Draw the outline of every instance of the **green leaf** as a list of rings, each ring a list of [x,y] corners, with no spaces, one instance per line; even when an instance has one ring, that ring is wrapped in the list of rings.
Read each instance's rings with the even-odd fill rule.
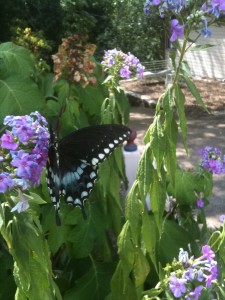
[[[147,194],[149,193],[151,181],[152,181],[152,172],[153,168],[152,163],[150,157],[151,154],[150,149],[150,144],[147,144],[145,148],[141,158],[138,165],[137,175],[139,191],[140,191],[140,194],[142,201],[145,201]]]
[[[135,281],[135,286],[138,287],[142,285],[145,281],[150,269],[148,262],[142,251],[139,247],[136,247],[135,255],[134,270],[133,270]]]
[[[156,258],[156,244],[159,238],[157,227],[154,217],[152,215],[148,215],[146,211],[145,210],[144,215],[142,221],[142,233],[144,244],[148,253],[149,253],[151,259],[154,265],[156,270],[158,270],[158,264]]]
[[[75,286],[66,292],[63,299],[66,300],[83,299],[96,300],[100,300],[104,299],[109,292],[110,288],[110,281],[114,268],[113,264],[93,263],[92,268],[75,282]]]
[[[80,87],[82,86],[76,86],[76,88],[73,88],[73,92],[78,102],[79,102],[83,109],[85,113],[87,113],[91,116],[99,116],[101,111],[101,107],[104,100],[103,88],[102,87],[98,85],[99,86],[88,86],[85,88]]]
[[[175,94],[175,101],[177,109],[178,117],[179,115],[180,126],[182,133],[182,138],[185,149],[188,154],[187,141],[187,129],[185,112],[184,107],[185,101],[185,97],[178,83],[176,83],[174,84]]]
[[[188,88],[192,94],[195,98],[198,104],[207,112],[209,112],[206,107],[204,102],[203,101],[199,92],[195,85],[188,77],[184,76],[182,76],[183,79],[186,83]]]
[[[210,48],[215,47],[218,45],[210,44],[198,44],[200,45],[191,46],[193,47],[189,48],[189,51],[197,51],[208,50]]]
[[[179,249],[181,248],[188,249],[189,245],[195,244],[195,242],[191,234],[185,230],[175,222],[169,220],[165,220],[163,228],[163,232],[160,241],[159,240],[158,259],[162,265],[164,265],[168,262],[172,262],[173,259],[178,257]]]
[[[34,218],[30,213],[25,212],[22,214],[13,215],[15,216],[8,226],[12,233],[11,238],[11,245],[10,252],[13,257],[15,262],[14,267],[14,277],[17,285],[22,294],[25,294],[27,299],[44,299],[48,300],[57,299],[63,299],[58,294],[57,298],[58,290],[53,280],[49,250],[38,220],[34,220]],[[10,237],[6,233],[6,232],[1,230],[6,240]]]
[[[127,197],[126,202],[126,209],[125,213],[126,215],[126,219],[130,221],[130,224],[132,239],[135,245],[137,245],[139,240],[140,231],[141,223],[141,214],[143,210],[143,208],[142,204],[139,200],[137,196],[137,182],[135,182],[132,187]]]
[[[24,78],[20,75],[16,75],[8,77],[4,80],[0,80],[0,104],[1,108],[0,113],[0,123],[6,115],[21,115],[28,114],[36,110],[40,112],[44,111],[44,105],[45,105],[43,97],[39,90],[37,86],[32,80],[28,78]]]
[[[177,163],[176,150],[178,135],[178,127],[176,122],[173,118],[170,123],[168,123],[166,121],[165,128],[166,145],[165,158],[164,158],[166,170],[171,181],[172,186],[175,187],[175,179],[176,169]]]
[[[22,47],[16,45],[11,42],[6,42],[8,43],[4,43],[0,44],[0,79],[5,79],[10,76],[13,75],[21,75],[24,77],[30,77],[34,71],[34,63],[28,50]]]
[[[166,191],[165,182],[162,177],[161,179],[158,175],[157,171],[155,170],[154,169],[153,176],[153,181],[151,185],[150,194],[150,200],[152,211],[154,215],[159,232],[161,232],[162,224],[162,217],[164,212],[166,197]]]
[[[112,278],[111,285],[112,294],[111,299],[120,300],[138,300],[138,299],[135,287],[129,275],[124,268],[122,263],[120,261],[117,266],[116,270]]]
[[[159,114],[155,116],[154,120],[150,127],[150,146],[151,150],[154,155],[155,160],[157,168],[157,170],[160,170],[165,152],[165,139],[163,127],[162,122],[162,117],[160,112]]]
[[[173,193],[174,189],[171,189],[171,185],[169,183],[168,188],[168,192],[173,195],[176,199],[177,202],[182,205],[190,205],[196,202],[197,195],[201,192],[203,193],[205,197],[209,196],[210,194],[211,189],[208,189],[208,185],[210,185],[212,189],[212,183],[210,177],[206,176],[203,174],[182,170],[181,168],[177,168],[176,173],[176,185],[175,194]]]
[[[130,223],[128,220],[124,225],[118,238],[118,252],[120,256],[122,263],[123,261],[123,267],[125,271],[126,269],[126,273],[128,276],[132,269],[134,261],[134,249],[135,251],[134,245],[132,242],[132,237]]]
[[[62,213],[65,219],[65,224],[70,225],[68,224],[77,225],[72,227],[71,227],[67,234],[67,241],[72,244],[72,250],[74,258],[80,258],[88,256],[92,250],[95,242],[96,244],[104,236],[105,232],[105,221],[100,207],[97,203],[93,203],[91,206],[89,202],[86,206],[89,206],[89,212],[87,220],[84,220],[80,211],[78,208],[73,208],[69,207],[69,213],[65,214],[62,208]],[[64,209],[68,210],[68,206],[67,209],[65,203]]]

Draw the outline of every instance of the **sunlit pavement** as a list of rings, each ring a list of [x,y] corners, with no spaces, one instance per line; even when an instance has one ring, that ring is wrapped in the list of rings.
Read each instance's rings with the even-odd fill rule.
[[[203,148],[206,146],[215,146],[221,149],[224,154],[225,152],[225,114],[216,114],[214,115],[204,116],[196,118],[192,117],[187,117],[188,134],[187,141],[189,154],[187,155],[184,149],[181,138],[180,136],[177,149],[177,156],[180,166],[184,168],[195,168],[196,165],[200,160],[198,153],[199,148]],[[225,175],[214,175],[214,183],[213,194],[210,199],[210,203],[206,209],[208,226],[211,228],[218,227],[222,225],[219,220],[219,216],[225,213]],[[141,153],[144,148],[144,144],[143,139],[146,131],[153,120],[154,114],[154,110],[150,108],[140,107],[132,107],[130,115],[130,127],[136,129],[137,133],[137,137],[136,142]]]

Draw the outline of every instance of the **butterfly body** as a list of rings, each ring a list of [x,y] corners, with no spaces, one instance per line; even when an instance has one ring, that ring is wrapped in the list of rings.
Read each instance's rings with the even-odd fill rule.
[[[47,183],[52,201],[58,213],[60,197],[63,196],[67,204],[80,207],[85,218],[84,202],[89,196],[97,178],[99,163],[103,162],[116,148],[129,138],[131,131],[126,126],[113,124],[115,125],[101,125],[83,128],[74,132],[73,132],[58,142],[54,132],[50,132],[50,143],[47,164]]]

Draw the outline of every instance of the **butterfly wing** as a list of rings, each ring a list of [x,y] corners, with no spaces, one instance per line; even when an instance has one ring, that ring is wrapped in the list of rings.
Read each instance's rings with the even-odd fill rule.
[[[98,165],[103,161],[120,145],[126,140],[128,139],[131,133],[130,129],[122,125],[117,125],[102,125],[83,128],[72,133],[62,139],[57,147],[51,147],[49,150],[49,165],[47,165],[48,174],[50,185],[49,184],[51,196],[53,203],[56,207],[58,209],[59,196],[62,194],[68,204],[80,207],[85,217],[84,206],[84,202],[88,197],[94,185],[95,180],[97,179]],[[54,163],[50,161],[54,159]]]

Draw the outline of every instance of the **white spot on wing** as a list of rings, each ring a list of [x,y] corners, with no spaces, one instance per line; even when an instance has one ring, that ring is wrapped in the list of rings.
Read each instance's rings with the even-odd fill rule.
[[[104,148],[104,152],[107,154],[111,151],[107,148]]]
[[[81,198],[84,198],[88,196],[88,192],[87,191],[83,191],[81,194]]]
[[[76,198],[74,201],[74,205],[80,205],[81,207],[82,204],[80,200],[81,199]]]
[[[114,144],[110,143],[109,146],[110,148],[114,148]]]
[[[102,153],[98,154],[98,155],[101,160],[105,158],[105,155]]]
[[[95,172],[91,172],[90,175],[91,180],[92,179],[96,177],[96,173]]]
[[[68,196],[66,200],[66,202],[70,203],[73,202],[73,198],[70,196]]]
[[[99,160],[97,158],[93,158],[92,161],[92,165],[96,166],[94,165],[98,164]]]
[[[88,182],[87,184],[87,188],[89,188],[93,187],[93,186],[92,182]]]

